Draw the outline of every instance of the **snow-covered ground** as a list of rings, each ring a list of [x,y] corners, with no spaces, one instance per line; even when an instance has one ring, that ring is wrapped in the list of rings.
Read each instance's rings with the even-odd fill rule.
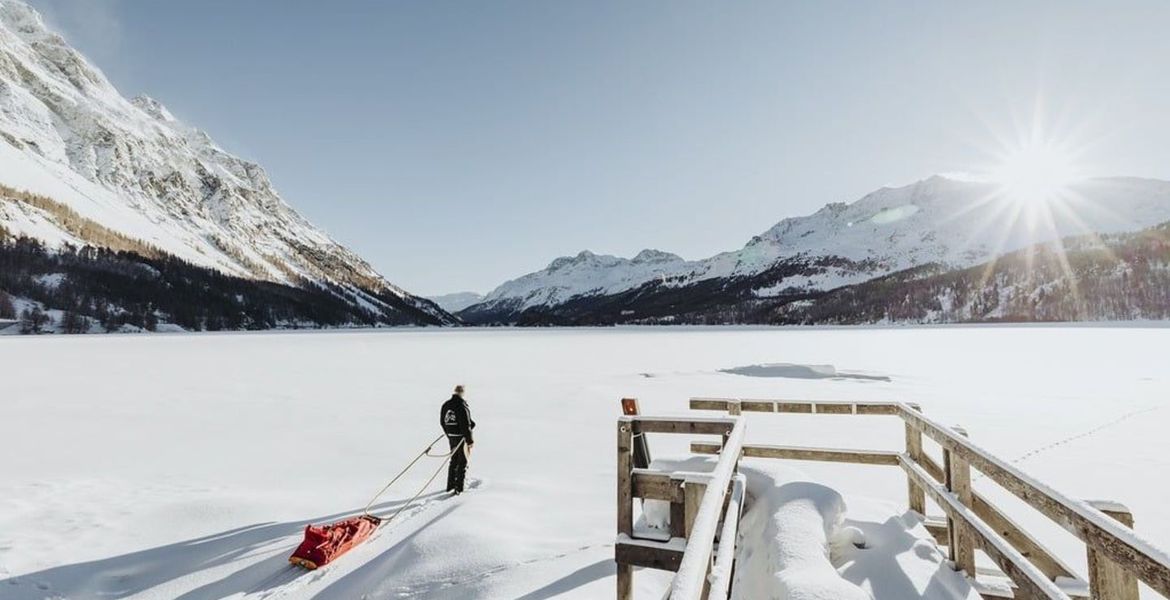
[[[1150,475],[1170,471],[1170,373],[1164,367],[1170,329],[1155,327],[1027,327],[772,329],[423,330],[132,336],[0,338],[0,404],[6,450],[0,462],[0,598],[459,598],[605,598],[613,595],[615,421],[621,396],[637,396],[646,413],[684,414],[688,396],[918,401],[935,418],[965,426],[976,441],[1073,496],[1121,501],[1134,511],[1138,531],[1159,546],[1170,547],[1169,484]],[[861,530],[867,548],[834,552],[834,566],[843,578],[880,598],[967,596],[905,517],[905,479],[896,468],[782,463],[793,479],[814,480],[784,493],[815,489],[816,510],[836,518],[834,491],[843,495],[845,524]],[[478,430],[471,470],[476,488],[453,500],[432,495],[337,563],[313,574],[292,570],[284,563],[307,524],[358,510],[398,468],[437,435],[436,412],[454,383],[465,383]],[[749,416],[747,442],[899,449],[902,424],[891,417]],[[1078,568],[1084,561],[1081,545],[1041,517],[1009,502],[1012,514]],[[657,598],[666,579],[661,573],[637,572],[639,598]],[[387,512],[426,478],[425,466],[378,505]],[[651,438],[655,458],[683,454],[686,438]],[[979,478],[975,486],[998,498],[995,488]],[[721,369],[782,364],[782,368]]]

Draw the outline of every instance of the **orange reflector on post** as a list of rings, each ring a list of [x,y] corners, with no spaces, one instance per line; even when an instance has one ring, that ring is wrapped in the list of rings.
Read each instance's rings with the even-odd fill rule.
[[[623,414],[627,416],[635,416],[639,414],[637,399],[633,398],[622,398],[621,401]]]

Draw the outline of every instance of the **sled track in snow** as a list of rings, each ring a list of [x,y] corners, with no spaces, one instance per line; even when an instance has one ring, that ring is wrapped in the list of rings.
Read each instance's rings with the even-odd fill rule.
[[[243,598],[251,598],[257,600],[270,600],[285,597],[303,590],[319,582],[334,580],[360,565],[365,563],[360,561],[363,550],[377,544],[378,540],[419,515],[453,498],[450,496],[428,498],[404,510],[393,521],[384,523],[364,542],[338,561],[311,571],[289,564],[272,574],[250,586],[243,594]],[[470,491],[482,487],[482,480],[472,480],[467,486]],[[286,554],[292,551],[294,546],[280,551]]]

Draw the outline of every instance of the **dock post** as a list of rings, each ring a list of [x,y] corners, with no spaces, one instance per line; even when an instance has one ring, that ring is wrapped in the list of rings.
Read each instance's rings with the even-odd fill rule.
[[[619,421],[617,440],[617,529],[619,535],[631,536],[633,531],[632,445],[632,429],[630,423]],[[616,594],[617,600],[632,600],[632,565],[616,562],[617,583]]]
[[[1124,569],[1120,565],[1096,550],[1091,544],[1087,544],[1089,575],[1091,599],[1096,600],[1139,600],[1139,591],[1137,579],[1132,573]],[[1134,522],[1132,514],[1124,505],[1113,502],[1089,501],[1090,505],[1132,529]]]

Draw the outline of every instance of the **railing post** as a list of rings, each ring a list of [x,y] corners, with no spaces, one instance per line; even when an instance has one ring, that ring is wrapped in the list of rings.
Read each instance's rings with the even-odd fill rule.
[[[950,560],[954,563],[956,569],[965,571],[971,579],[976,577],[973,535],[964,524],[948,517],[948,529],[950,540],[948,551]],[[973,494],[971,484],[971,468],[967,461],[944,449],[945,482],[947,489],[953,493],[963,505],[969,508],[973,508]],[[966,437],[966,432],[956,426],[955,430]]]
[[[1087,543],[1090,590],[1092,600],[1138,600],[1139,596],[1138,582],[1135,576],[1107,557],[1098,552],[1091,543]],[[1123,505],[1113,502],[1100,502],[1090,501],[1089,504],[1128,527],[1132,528],[1134,523],[1132,513]]]
[[[632,535],[633,527],[632,451],[632,423],[619,421],[617,440],[617,529],[619,534]],[[616,594],[617,600],[632,600],[632,565],[616,562]]]
[[[916,464],[922,464],[923,448],[923,433],[908,421],[905,421],[905,450],[908,457]],[[925,491],[914,483],[913,479],[907,475],[909,509],[925,517]]]

